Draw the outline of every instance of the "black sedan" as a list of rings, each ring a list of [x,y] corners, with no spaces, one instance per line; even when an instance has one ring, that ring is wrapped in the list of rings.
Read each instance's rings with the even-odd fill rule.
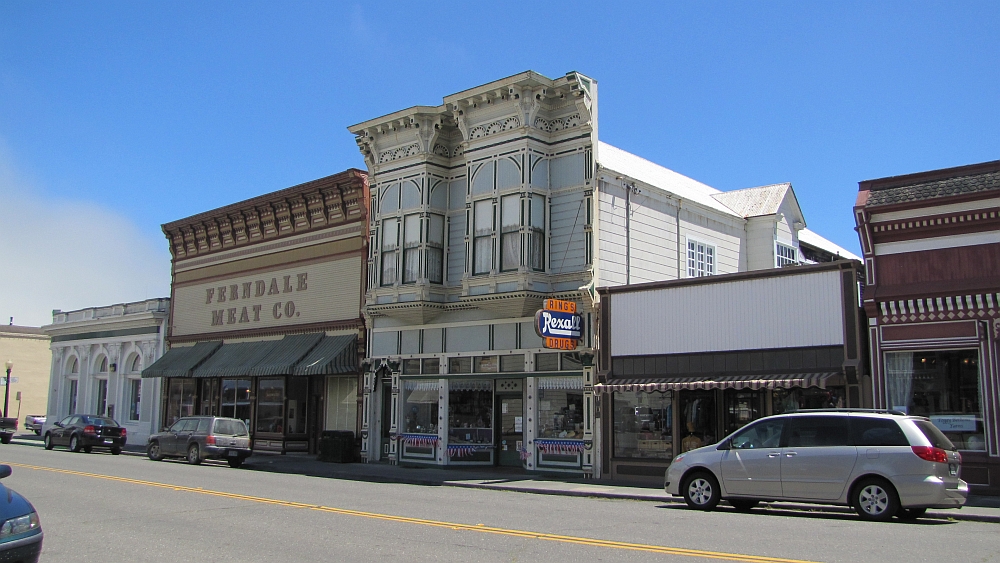
[[[38,516],[33,506],[23,496],[0,484],[0,552],[0,561],[8,562],[37,563],[42,549],[43,534]],[[5,465],[0,465],[0,479],[10,476],[12,472],[11,466]]]
[[[67,446],[69,450],[75,452],[83,451],[90,453],[94,447],[109,449],[113,455],[119,455],[127,440],[127,431],[111,418],[93,415],[71,415],[57,422],[45,432],[44,439],[45,449],[52,449],[55,445]]]

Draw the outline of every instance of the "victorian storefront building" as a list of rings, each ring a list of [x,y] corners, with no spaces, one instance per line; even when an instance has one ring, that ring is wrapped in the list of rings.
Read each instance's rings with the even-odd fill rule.
[[[993,494],[1000,492],[1000,378],[998,374],[998,340],[1000,336],[1000,161],[978,164],[860,182],[854,212],[868,275],[864,303],[869,319],[875,406],[928,417],[960,450],[963,457],[962,476],[974,492]]]
[[[142,371],[142,377],[162,380],[161,425],[168,425],[182,416],[211,415],[234,417],[247,421],[255,450],[279,452],[315,452],[322,430],[358,431],[359,364],[366,335],[361,311],[367,255],[368,191],[366,174],[354,169],[162,225],[172,253],[170,319],[166,337],[170,348],[160,360]]]
[[[442,105],[412,107],[350,127],[368,166],[372,197],[365,315],[369,333],[362,408],[363,453],[368,460],[415,465],[507,465],[530,471],[601,475],[595,402],[596,286],[622,285],[774,267],[850,255],[807,230],[789,183],[724,193],[598,140],[598,88],[595,80],[575,72],[553,79],[526,72],[445,97]],[[535,313],[552,298],[573,302],[581,318],[582,336],[574,350],[548,349],[535,329]]]

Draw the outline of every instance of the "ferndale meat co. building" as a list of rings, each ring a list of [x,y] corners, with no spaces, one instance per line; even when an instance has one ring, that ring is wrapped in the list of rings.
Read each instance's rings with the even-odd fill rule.
[[[358,368],[365,332],[361,313],[367,250],[367,177],[361,170],[347,171],[163,225],[172,253],[172,301],[167,339],[171,349],[156,363],[142,372],[144,377],[163,377],[164,395],[160,416],[164,425],[188,415],[219,415],[243,419],[249,424],[255,449],[277,451],[314,451],[321,430],[358,431]]]

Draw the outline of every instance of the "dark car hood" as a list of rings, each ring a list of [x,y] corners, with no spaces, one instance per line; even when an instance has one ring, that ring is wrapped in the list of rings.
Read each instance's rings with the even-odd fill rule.
[[[0,521],[24,515],[34,511],[33,505],[18,493],[0,484]]]

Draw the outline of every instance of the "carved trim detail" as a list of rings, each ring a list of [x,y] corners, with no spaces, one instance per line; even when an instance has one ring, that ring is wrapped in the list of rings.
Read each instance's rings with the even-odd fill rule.
[[[486,124],[477,126],[472,128],[469,133],[469,139],[473,140],[485,137],[520,127],[520,119],[515,116],[509,117]]]
[[[533,124],[535,128],[551,133],[579,126],[583,123],[581,115],[578,113],[562,118],[556,118],[551,120],[547,120],[541,117],[537,117]]]
[[[394,161],[403,158],[416,155],[419,153],[420,149],[418,143],[413,143],[413,144],[400,147],[387,151],[381,153],[379,157],[379,164]]]

